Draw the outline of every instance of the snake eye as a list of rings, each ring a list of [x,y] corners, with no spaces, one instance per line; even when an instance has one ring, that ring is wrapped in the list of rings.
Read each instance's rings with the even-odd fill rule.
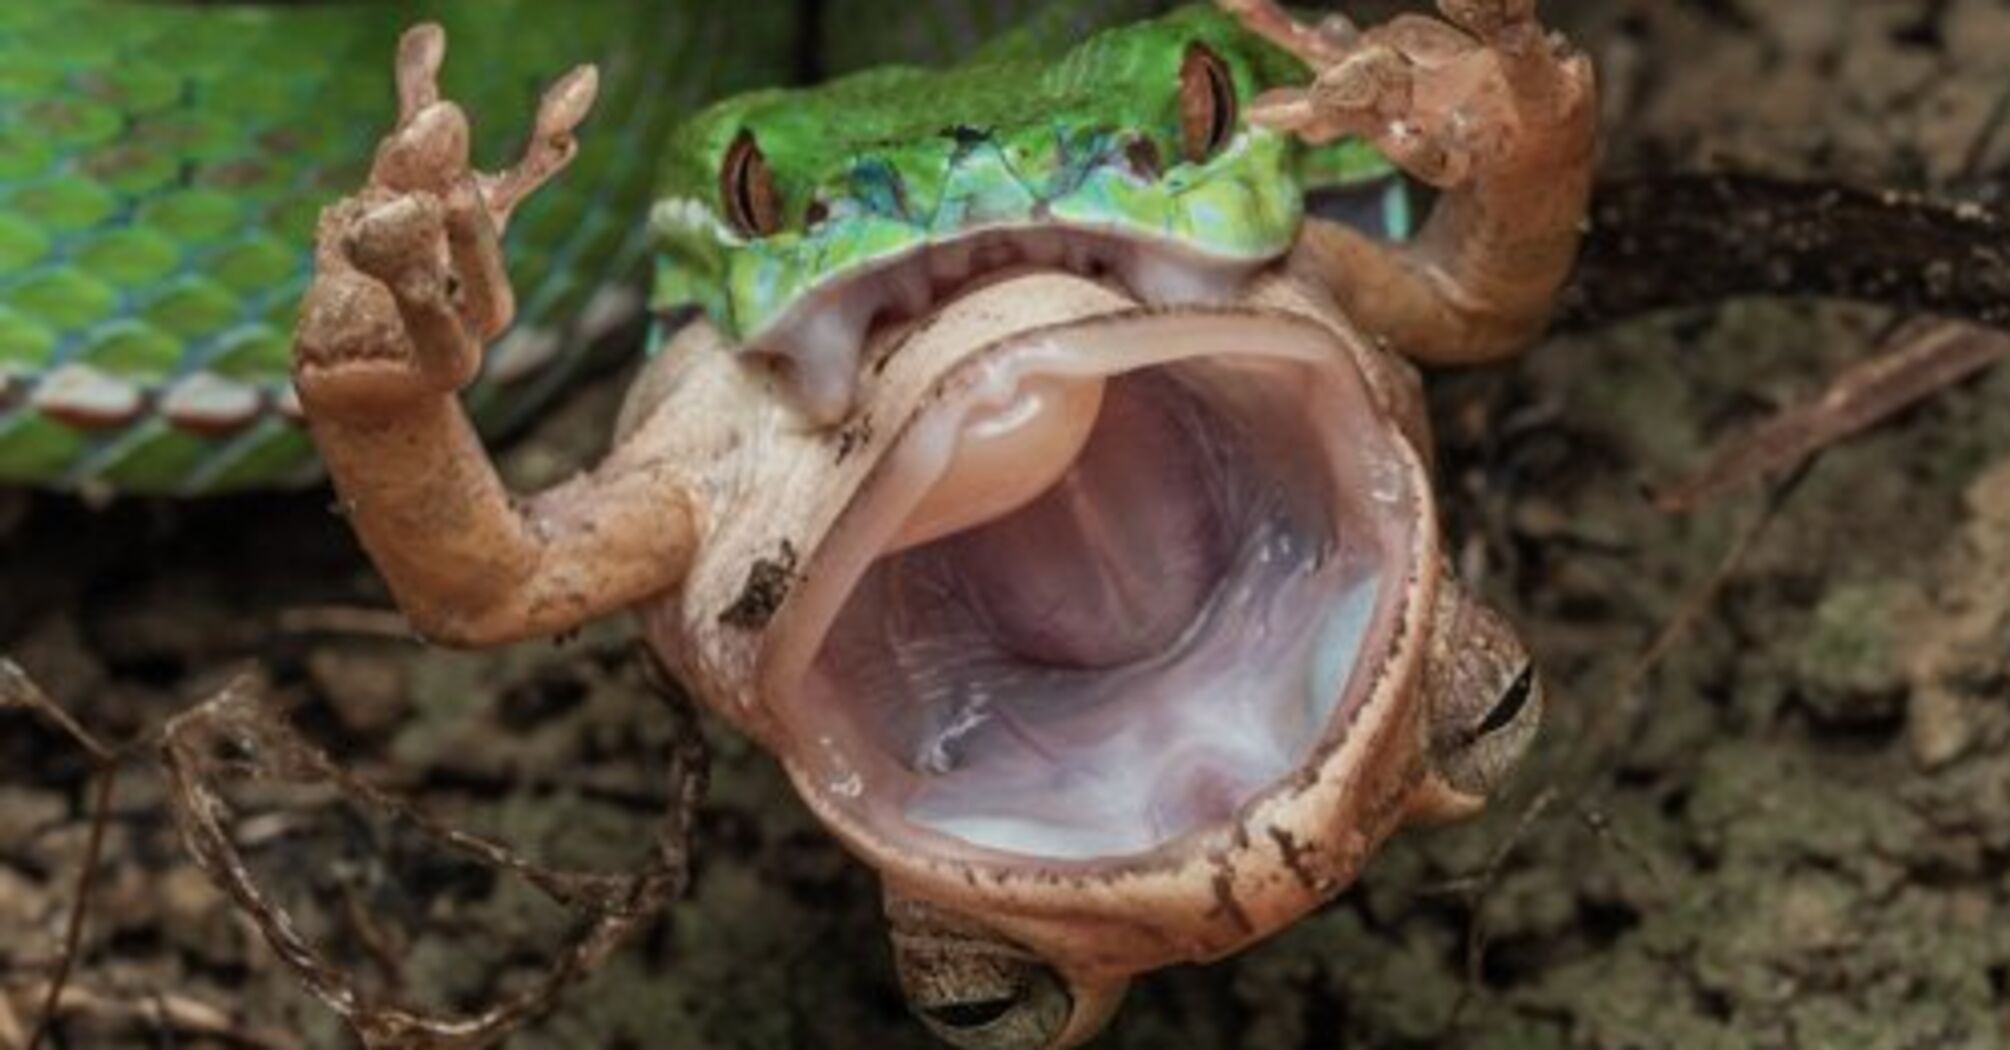
[[[751,131],[743,130],[728,150],[722,167],[720,192],[730,221],[739,233],[748,238],[762,238],[778,232],[781,226],[781,201],[770,169]]]
[[[1189,46],[1181,68],[1179,97],[1182,154],[1189,163],[1206,161],[1224,147],[1233,133],[1238,117],[1235,86],[1228,66],[1216,53],[1203,44],[1196,43]]]

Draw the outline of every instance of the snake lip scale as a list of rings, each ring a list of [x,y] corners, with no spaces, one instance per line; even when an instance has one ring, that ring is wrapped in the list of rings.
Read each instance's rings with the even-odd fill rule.
[[[934,308],[1016,267],[1052,270],[1116,282],[1128,295],[1153,305],[1217,305],[1230,301],[1250,276],[1270,260],[1225,258],[1199,253],[1171,239],[1146,239],[1125,233],[1046,221],[1036,225],[979,229],[927,244],[831,283],[802,299],[762,332],[748,338],[745,351],[786,362],[795,373],[795,393],[814,422],[827,426],[843,419],[853,406],[861,346],[874,325],[923,318]]]

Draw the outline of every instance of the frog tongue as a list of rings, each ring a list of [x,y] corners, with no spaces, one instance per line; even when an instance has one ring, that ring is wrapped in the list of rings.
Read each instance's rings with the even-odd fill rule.
[[[1229,556],[1227,526],[1205,476],[1206,456],[1178,395],[1163,378],[1112,384],[1097,413],[1058,474],[1008,514],[970,514],[961,530],[904,562],[902,571],[934,571],[943,576],[973,617],[985,624],[1000,647],[1050,667],[1103,668],[1140,660],[1162,651],[1191,625],[1224,571]],[[985,480],[996,480],[992,492],[1024,489],[1053,474],[1051,459],[999,465],[996,479],[976,479],[966,436],[964,448],[922,506],[926,512],[946,488],[958,494],[961,506],[989,509],[983,500],[961,497]]]
[[[1102,406],[1104,382],[1100,377],[1033,376],[1004,392],[994,392],[969,414],[959,432],[947,439],[955,444],[951,460],[893,539],[889,553],[917,546],[1005,515],[1033,501],[1069,471],[1096,425]]]

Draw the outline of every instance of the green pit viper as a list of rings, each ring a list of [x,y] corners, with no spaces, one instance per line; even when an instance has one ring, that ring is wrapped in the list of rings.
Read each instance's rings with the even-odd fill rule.
[[[596,124],[568,176],[531,200],[509,230],[507,253],[521,305],[514,328],[491,351],[467,404],[486,432],[520,425],[581,372],[589,343],[638,314],[653,260],[652,308],[666,318],[695,305],[733,336],[752,337],[802,317],[820,284],[958,229],[1032,215],[1171,240],[1213,257],[1269,259],[1287,248],[1309,193],[1332,188],[1390,233],[1408,225],[1399,183],[1377,153],[1357,143],[1310,149],[1279,133],[1184,128],[1162,67],[1178,68],[1196,32],[1236,59],[1208,72],[1213,91],[1238,92],[1304,80],[1304,69],[1218,12],[1197,6],[1145,23],[1152,0],[1062,2],[1024,19],[1032,0],[836,0],[820,5],[821,34],[789,0],[742,0],[729,8],[699,0],[430,0],[418,3],[187,4],[128,0],[19,0],[0,6],[0,483],[108,494],[192,495],[308,483],[319,473],[290,382],[290,343],[318,210],[359,183],[396,103],[383,64],[402,28],[423,19],[443,23],[454,42],[445,88],[475,119],[478,161],[509,156],[544,83],[577,62],[597,62],[603,75]],[[735,92],[798,80],[808,52],[826,69],[964,55],[947,78],[892,64],[838,78],[807,96]],[[932,120],[949,92],[959,113],[995,113],[1010,137]]]

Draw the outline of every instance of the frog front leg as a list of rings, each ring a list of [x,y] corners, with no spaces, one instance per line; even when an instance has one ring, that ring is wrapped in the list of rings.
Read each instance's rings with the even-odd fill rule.
[[[515,309],[499,239],[514,207],[566,165],[577,150],[573,131],[591,109],[597,81],[592,68],[577,69],[547,91],[523,159],[510,170],[490,175],[470,169],[468,119],[436,86],[446,40],[436,25],[407,32],[396,59],[401,119],[380,146],[366,187],[324,211],[317,232],[316,277],[306,296],[295,340],[295,383],[314,438],[351,522],[416,631],[434,640],[468,646],[554,633],[676,585],[690,561],[695,532],[691,504],[674,466],[633,447],[618,449],[596,470],[529,498],[516,498],[501,483],[457,396],[479,370],[483,345],[505,330]]]
[[[1538,23],[1535,0],[1440,0],[1446,21],[1409,14],[1363,33],[1338,20],[1313,28],[1295,21],[1271,0],[1219,0],[1250,27],[1306,61],[1316,72],[1312,85],[1263,95],[1251,108],[1250,119],[1318,143],[1355,135],[1372,142],[1409,175],[1442,191],[1429,219],[1413,240],[1392,246],[1332,222],[1308,221],[1292,265],[1328,285],[1355,321],[1402,352],[1429,363],[1480,362],[1514,352],[1540,334],[1574,259],[1588,203],[1594,155],[1596,87],[1590,61]]]

